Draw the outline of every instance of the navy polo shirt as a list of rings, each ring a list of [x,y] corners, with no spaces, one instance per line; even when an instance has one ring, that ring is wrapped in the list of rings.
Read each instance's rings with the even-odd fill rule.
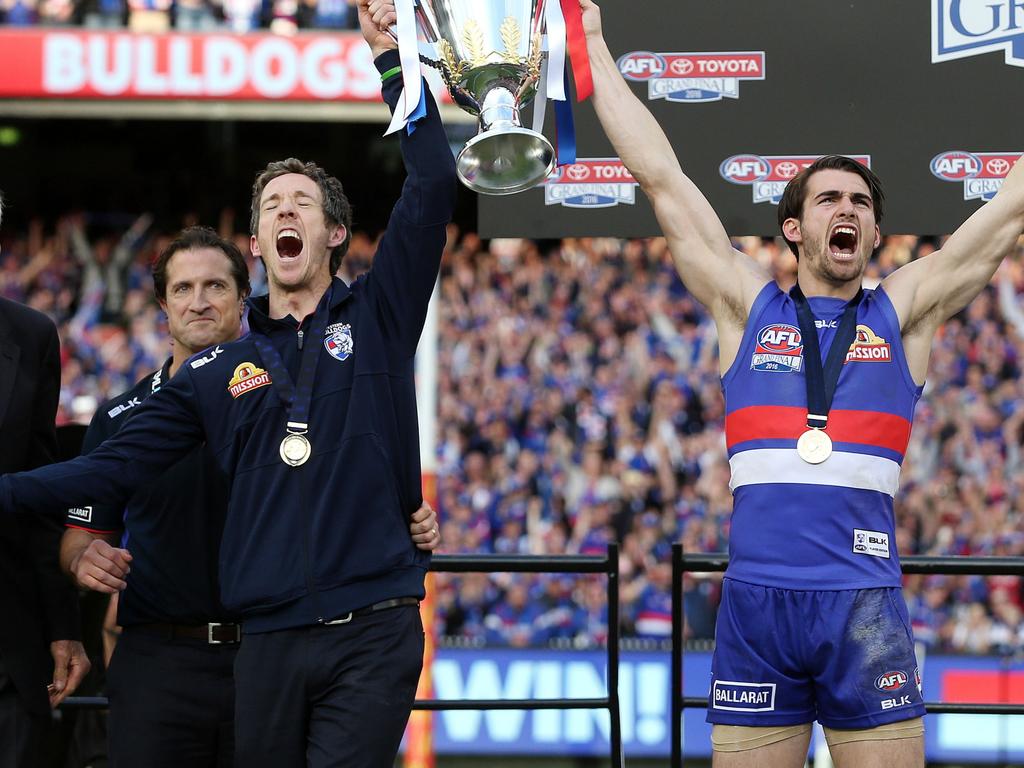
[[[98,534],[118,535],[133,557],[130,573],[118,606],[118,623],[123,626],[153,623],[197,624],[235,620],[220,604],[217,574],[219,549],[228,502],[228,487],[214,460],[208,456],[205,444],[189,452],[152,483],[136,491],[124,508],[104,504],[78,505],[67,509],[65,525]],[[131,390],[101,405],[92,419],[81,452],[88,453],[114,434],[130,419],[140,403],[167,383],[170,360],[159,370],[143,378]]]

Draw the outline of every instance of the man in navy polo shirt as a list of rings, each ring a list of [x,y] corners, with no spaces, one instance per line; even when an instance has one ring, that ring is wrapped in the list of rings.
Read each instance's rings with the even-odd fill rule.
[[[0,478],[0,509],[12,513],[16,504],[41,511],[48,504],[120,502],[203,441],[230,486],[230,499],[220,551],[221,594],[226,608],[241,613],[244,637],[236,662],[236,761],[245,766],[392,766],[412,704],[422,662],[423,633],[417,609],[430,556],[417,550],[408,534],[408,519],[422,501],[413,359],[439,268],[455,197],[454,161],[433,99],[426,95],[425,116],[400,138],[408,175],[369,272],[349,286],[333,276],[348,243],[351,213],[340,183],[317,166],[292,160],[269,164],[254,187],[252,249],[267,265],[269,296],[249,301],[251,333],[237,342],[218,345],[187,362],[170,382],[144,401],[116,436],[88,455],[47,470]],[[383,29],[395,19],[386,2],[361,0],[360,23],[384,80],[383,96],[393,110],[401,92],[396,45]]]

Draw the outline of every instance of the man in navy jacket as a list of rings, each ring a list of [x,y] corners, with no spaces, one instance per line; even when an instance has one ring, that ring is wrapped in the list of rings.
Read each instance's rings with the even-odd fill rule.
[[[434,102],[427,96],[427,115],[400,138],[408,175],[369,273],[348,286],[333,276],[349,241],[350,211],[339,182],[316,166],[291,159],[269,165],[254,185],[252,250],[267,265],[269,296],[250,300],[250,334],[237,342],[219,345],[189,361],[167,385],[143,402],[117,435],[87,456],[43,470],[0,478],[0,509],[56,507],[72,503],[120,501],[203,441],[230,485],[231,497],[219,556],[223,605],[242,616],[244,638],[236,664],[236,761],[246,766],[392,766],[410,710],[421,666],[423,634],[417,609],[430,554],[418,551],[408,534],[408,518],[422,502],[413,357],[439,267],[455,196],[454,162]],[[391,38],[379,30],[394,19],[382,0],[360,0],[360,22],[380,72],[393,74],[399,60]],[[393,110],[400,94],[400,76],[384,80],[383,96]]]

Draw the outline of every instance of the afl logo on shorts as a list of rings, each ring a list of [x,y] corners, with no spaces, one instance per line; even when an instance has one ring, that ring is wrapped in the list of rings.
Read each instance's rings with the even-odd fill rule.
[[[327,351],[336,359],[340,361],[344,361],[351,355],[354,350],[354,341],[352,336],[350,324],[332,324],[326,328],[325,334],[324,345]]]
[[[902,689],[909,681],[908,675],[902,671],[897,670],[886,672],[878,677],[875,682],[875,686],[878,690],[886,692],[892,692]]]
[[[751,366],[756,371],[789,372],[801,370],[803,359],[803,349],[801,333],[798,327],[787,324],[773,324],[759,330],[756,337],[756,344]]]

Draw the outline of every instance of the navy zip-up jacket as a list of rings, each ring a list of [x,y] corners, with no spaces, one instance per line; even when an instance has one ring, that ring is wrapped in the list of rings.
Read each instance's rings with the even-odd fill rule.
[[[309,420],[310,460],[299,468],[285,465],[278,454],[288,415],[251,336],[264,334],[279,352],[294,381],[298,378],[300,334],[295,319],[270,320],[267,297],[250,300],[250,336],[210,349],[186,363],[169,383],[142,403],[118,434],[85,457],[32,472],[0,477],[0,508],[13,512],[17,505],[36,510],[93,502],[122,503],[137,488],[153,480],[198,443],[205,441],[232,490],[220,554],[221,597],[226,608],[242,613],[246,633],[271,631],[332,620],[360,607],[393,597],[423,596],[423,580],[430,556],[416,549],[409,536],[409,518],[422,501],[414,374],[414,355],[439,267],[455,196],[454,163],[434,101],[427,96],[428,112],[411,135],[403,130],[401,144],[408,175],[369,273],[348,287],[337,278],[321,301],[330,301],[329,324],[323,339],[304,338],[303,345],[318,344],[319,354]],[[393,110],[401,89],[401,77],[392,77],[383,87],[385,99]],[[397,53],[387,52],[374,62],[382,72],[398,63]]]

